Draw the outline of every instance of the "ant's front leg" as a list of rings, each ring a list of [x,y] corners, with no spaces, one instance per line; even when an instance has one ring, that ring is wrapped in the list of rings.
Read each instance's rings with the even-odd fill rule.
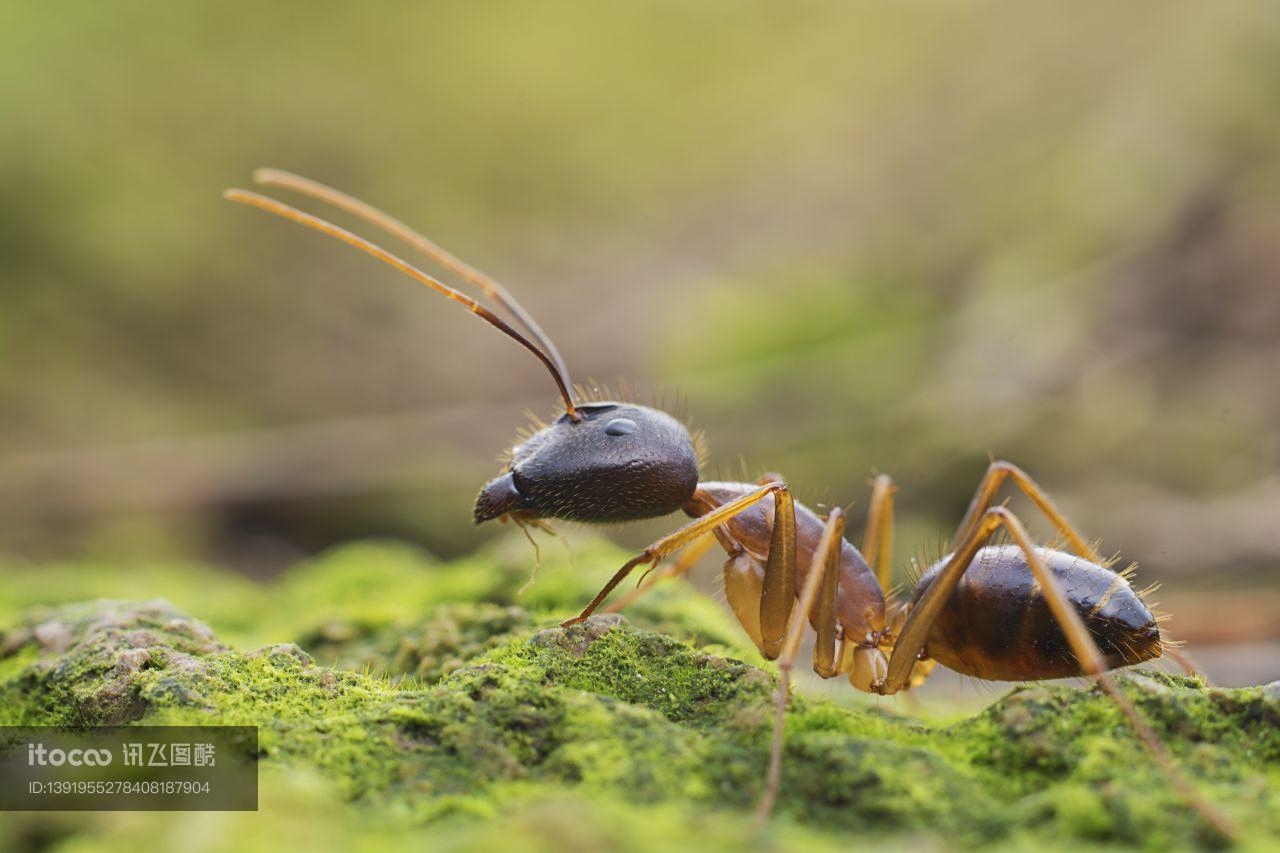
[[[794,563],[795,545],[794,505],[789,488],[782,482],[773,482],[761,486],[700,516],[673,533],[656,541],[621,567],[579,615],[562,623],[562,628],[583,622],[637,566],[654,564],[712,531],[761,500],[772,495],[775,503],[775,521],[770,553],[765,572],[764,594],[770,600],[767,608],[763,596],[761,602],[761,621],[763,626],[767,609],[769,617],[769,632],[765,638],[776,637],[773,643],[774,653],[765,655],[774,660],[781,645],[795,589],[794,572],[784,571],[781,566],[784,562]],[[781,627],[776,626],[781,614]]]
[[[713,534],[708,533],[702,535],[685,546],[677,558],[672,562],[649,570],[652,574],[642,578],[635,588],[620,597],[605,608],[605,612],[613,613],[620,612],[650,591],[654,587],[663,581],[676,579],[685,575],[716,545],[717,540]]]
[[[617,613],[630,606],[664,580],[672,580],[688,573],[716,544],[717,535],[722,538],[722,543],[731,556],[735,555],[734,543],[722,531],[717,534],[707,533],[687,544],[675,562],[661,567],[655,566],[647,572],[636,587],[603,610],[609,613]],[[754,613],[736,612],[756,644],[760,647],[759,608],[754,606]],[[755,480],[756,486],[783,482],[782,475],[770,472]],[[755,598],[760,597],[757,589]]]

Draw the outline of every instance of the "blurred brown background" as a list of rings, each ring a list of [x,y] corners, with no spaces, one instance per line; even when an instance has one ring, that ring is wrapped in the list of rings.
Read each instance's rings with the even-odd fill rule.
[[[508,284],[556,339],[576,376],[679,392],[712,446],[711,477],[783,471],[807,503],[865,503],[867,477],[883,469],[899,479],[901,563],[949,535],[992,452],[1020,462],[1044,483],[1082,527],[1162,581],[1174,628],[1227,679],[1280,678],[1280,166],[1280,21],[1271,2],[1246,3],[1027,4],[412,4],[7,4],[0,11],[0,545],[6,561],[201,559],[264,575],[332,543],[376,534],[408,538],[445,557],[472,549],[499,531],[470,525],[471,500],[529,410],[554,414],[554,389],[535,361],[455,308],[349,250],[218,198],[257,166],[275,165],[323,179],[389,210]],[[611,532],[633,546],[671,528],[671,520]]]

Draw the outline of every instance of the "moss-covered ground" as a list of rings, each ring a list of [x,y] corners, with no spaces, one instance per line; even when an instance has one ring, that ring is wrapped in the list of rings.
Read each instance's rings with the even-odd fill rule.
[[[765,773],[774,673],[741,647],[742,636],[718,604],[681,583],[663,586],[618,617],[604,616],[567,631],[556,624],[583,604],[625,556],[602,542],[579,547],[573,565],[548,552],[537,582],[520,596],[531,562],[527,549],[509,541],[468,559],[443,565],[401,545],[355,545],[299,566],[269,587],[201,568],[72,566],[6,569],[0,601],[0,724],[250,724],[259,726],[260,810],[255,813],[0,813],[0,848],[7,850],[229,850],[426,848],[527,850],[929,848],[1072,849],[1129,846],[1158,850],[1220,846],[1220,842],[1177,798],[1105,695],[1060,684],[1014,688],[982,713],[944,725],[907,717],[896,702],[855,708],[800,694],[788,719],[784,785],[775,822],[755,830],[750,815]],[[1126,676],[1122,683],[1199,788],[1242,826],[1244,848],[1280,847],[1280,699],[1266,689],[1220,690],[1164,674]]]

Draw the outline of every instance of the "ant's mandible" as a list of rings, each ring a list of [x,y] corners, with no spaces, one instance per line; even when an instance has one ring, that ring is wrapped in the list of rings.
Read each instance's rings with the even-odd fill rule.
[[[764,657],[779,661],[780,679],[770,760],[757,816],[768,818],[778,794],[789,681],[806,622],[817,631],[813,667],[822,678],[845,675],[858,690],[887,696],[920,684],[936,663],[963,674],[987,680],[1018,681],[1093,676],[1118,705],[1181,797],[1227,838],[1236,835],[1228,819],[1196,791],[1174,765],[1154,731],[1107,673],[1168,654],[1177,657],[1148,607],[1123,572],[1114,572],[1026,473],[1008,462],[992,461],[945,555],[927,569],[904,601],[885,599],[891,576],[894,483],[886,476],[875,477],[862,551],[843,537],[845,517],[838,507],[823,518],[795,500],[785,480],[772,476],[755,483],[701,482],[696,440],[678,419],[658,409],[621,401],[580,401],[560,353],[528,312],[500,284],[380,210],[320,183],[280,170],[264,169],[254,173],[256,183],[291,190],[340,208],[397,237],[478,288],[506,317],[344,228],[254,192],[227,189],[224,197],[289,219],[358,248],[460,304],[523,346],[549,370],[564,404],[564,414],[514,447],[506,471],[482,488],[473,511],[477,523],[501,518],[532,525],[547,519],[604,522],[645,519],[682,511],[693,520],[628,561],[568,626],[585,620],[632,571],[685,551],[666,575],[679,574],[718,541],[728,556],[723,575],[728,603]],[[1072,552],[1036,546],[1015,514],[995,500],[1006,480],[1025,493],[1053,524]],[[998,533],[1008,536],[1008,544],[991,544]]]

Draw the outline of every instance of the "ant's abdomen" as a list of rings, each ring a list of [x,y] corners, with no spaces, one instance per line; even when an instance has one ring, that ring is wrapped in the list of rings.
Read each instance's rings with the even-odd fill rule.
[[[1083,674],[1064,633],[1053,616],[1022,551],[1015,545],[982,547],[958,583],[934,625],[927,641],[926,654],[951,670],[982,679],[1012,681],[1073,677]],[[1072,554],[1049,549],[1037,550],[1082,618],[1111,668],[1132,665],[1161,656],[1161,640],[1157,622],[1139,595],[1121,574]],[[913,605],[932,583],[947,561],[945,556],[922,575],[913,596]]]

